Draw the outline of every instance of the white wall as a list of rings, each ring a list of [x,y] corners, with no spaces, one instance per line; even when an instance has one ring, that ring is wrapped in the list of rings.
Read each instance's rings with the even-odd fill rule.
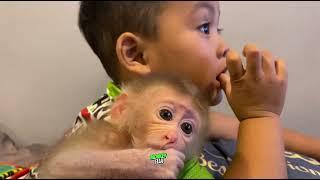
[[[108,80],[100,63],[82,37],[77,26],[78,2],[0,2],[0,98],[1,102],[0,113],[0,124],[4,125],[9,134],[14,134],[16,139],[27,144],[36,142],[41,143],[50,143],[57,139],[66,128],[70,127],[80,109],[97,99],[104,91],[105,85]],[[289,84],[287,98],[283,115],[283,121],[286,127],[290,127],[320,137],[319,129],[320,123],[318,116],[320,101],[317,88],[320,88],[320,81],[318,77],[317,70],[320,65],[320,55],[318,46],[320,29],[320,2],[222,2],[221,26],[225,29],[224,36],[231,47],[239,51],[246,42],[255,42],[261,47],[269,49],[275,54],[285,59],[289,68]],[[230,108],[224,102],[216,108],[231,114]]]
[[[18,140],[28,143],[36,142],[43,143],[51,142],[62,135],[65,129],[71,126],[81,108],[96,100],[99,96],[103,94],[107,78],[102,67],[82,37],[78,29],[77,24],[78,2],[0,2],[0,88],[0,98],[1,102],[0,115],[0,122],[16,133]]]

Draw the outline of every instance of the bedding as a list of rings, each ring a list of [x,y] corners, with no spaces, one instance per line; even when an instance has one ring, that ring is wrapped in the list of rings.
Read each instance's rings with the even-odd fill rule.
[[[43,144],[33,144],[26,146],[20,145],[13,140],[6,132],[0,131],[0,179],[14,179],[23,178],[28,175],[33,174],[33,167],[37,167],[37,162],[44,156],[48,149],[48,146]]]

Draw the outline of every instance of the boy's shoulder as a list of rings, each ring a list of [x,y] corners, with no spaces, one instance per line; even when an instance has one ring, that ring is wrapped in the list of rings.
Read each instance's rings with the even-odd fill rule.
[[[109,114],[111,106],[112,105],[114,100],[121,92],[120,88],[116,86],[113,82],[109,81],[107,85],[106,92],[106,93],[93,103],[88,106],[84,108],[79,112],[77,117],[71,130],[71,131],[66,132],[65,136],[67,136],[73,133],[79,129],[79,128],[84,127],[89,123],[93,121],[102,120],[106,120],[107,122],[110,117]]]
[[[72,130],[66,133],[66,135],[72,134],[73,133],[79,129],[79,128],[87,126],[87,124],[93,121],[102,120],[108,120],[110,108],[113,102],[112,101],[108,94],[105,94],[102,96],[97,100],[93,103],[84,108],[79,112],[73,125]]]
[[[100,98],[90,105],[82,109],[79,113],[76,119],[76,122],[82,122],[86,124],[90,122],[95,120],[99,120],[104,119],[108,114],[110,106],[111,108],[112,103],[111,98],[107,95],[109,94],[104,94],[104,95],[100,97]]]

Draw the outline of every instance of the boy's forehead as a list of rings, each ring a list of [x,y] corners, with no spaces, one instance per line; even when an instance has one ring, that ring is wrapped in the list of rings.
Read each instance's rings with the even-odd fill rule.
[[[219,1],[169,1],[168,3],[170,7],[170,4],[172,8],[177,8],[181,9],[183,6],[186,7],[191,8],[191,11],[195,11],[200,8],[206,8],[211,11],[218,11],[220,15],[220,8]]]

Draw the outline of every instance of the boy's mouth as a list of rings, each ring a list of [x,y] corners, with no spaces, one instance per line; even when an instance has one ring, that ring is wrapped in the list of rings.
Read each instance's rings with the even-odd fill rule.
[[[215,80],[214,81],[215,86],[217,89],[221,89],[221,82],[219,80],[219,76],[222,74],[227,72],[227,67],[226,67],[219,73],[217,74],[219,75],[217,75]]]
[[[213,83],[215,88],[212,95],[211,105],[214,105],[212,106],[219,104],[222,100],[222,95],[221,88],[222,90],[221,83],[218,79],[220,75],[227,72],[227,67],[225,67],[221,72],[217,74],[216,78]]]
[[[225,73],[226,73],[228,69],[227,68],[226,66],[220,74]]]

